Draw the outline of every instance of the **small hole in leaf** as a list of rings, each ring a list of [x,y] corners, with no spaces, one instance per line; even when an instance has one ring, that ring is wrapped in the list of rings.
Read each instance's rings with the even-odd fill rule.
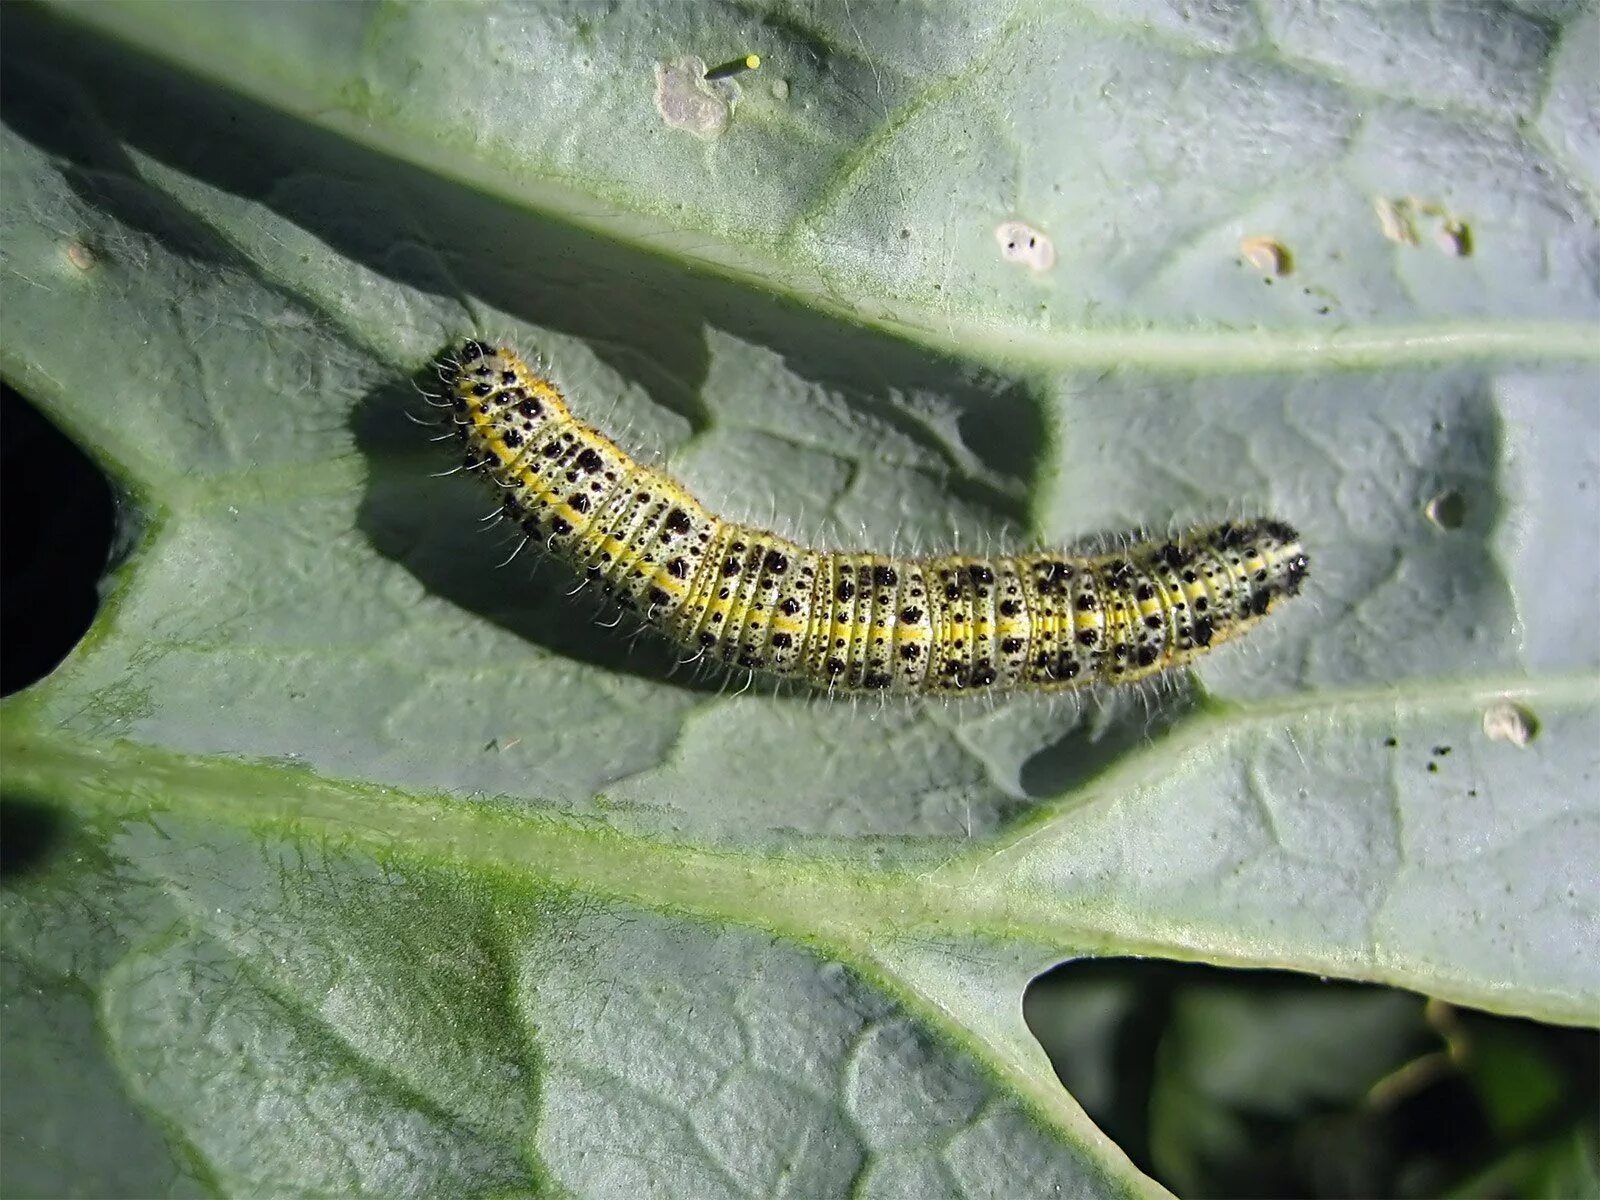
[[[1460,492],[1452,489],[1440,493],[1429,500],[1425,508],[1425,514],[1429,521],[1441,529],[1450,530],[1459,529],[1464,522],[1466,514],[1466,501]]]

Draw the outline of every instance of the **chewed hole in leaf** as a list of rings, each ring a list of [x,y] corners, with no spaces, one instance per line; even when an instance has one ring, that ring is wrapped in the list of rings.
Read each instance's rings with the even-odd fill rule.
[[[105,569],[115,530],[115,505],[110,483],[85,455],[16,392],[6,387],[0,394],[0,485],[3,489],[3,557],[0,561],[0,694],[9,695],[47,676],[67,655],[89,629],[100,604],[96,586]]]
[[[44,867],[63,840],[69,823],[67,816],[59,809],[16,793],[0,793],[0,889],[15,885],[19,879]]]
[[[1431,498],[1425,507],[1425,514],[1429,521],[1441,529],[1450,530],[1460,529],[1465,520],[1467,505],[1466,498],[1458,491],[1450,489],[1438,494]]]
[[[1429,1195],[1459,1186],[1486,1160],[1546,1154],[1552,1132],[1592,1128],[1596,1106],[1592,1067],[1600,1042],[1597,1033],[1496,1016],[1397,989],[1278,972],[1123,959],[1067,962],[1032,981],[1024,999],[1024,1014],[1061,1081],[1091,1117],[1141,1168],[1180,1195],[1423,1195],[1406,1181],[1427,1177]]]

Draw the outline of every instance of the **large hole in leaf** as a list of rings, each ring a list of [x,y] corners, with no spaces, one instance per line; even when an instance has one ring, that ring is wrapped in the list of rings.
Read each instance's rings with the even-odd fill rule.
[[[105,569],[115,527],[115,504],[109,482],[86,456],[11,388],[0,388],[0,542],[5,548],[0,560],[0,694],[9,695],[48,675],[86,633],[99,606],[97,583]]]
[[[60,809],[34,801],[21,793],[0,793],[0,890],[44,866],[62,842],[67,828],[67,819]]]
[[[1600,1033],[1484,1014],[1400,990],[1271,971],[1243,971],[1168,962],[1107,959],[1063,964],[1035,980],[1025,996],[1024,1013],[1062,1082],[1096,1123],[1145,1171],[1184,1197],[1388,1196],[1569,1194],[1596,1170],[1595,1128],[1600,1121]]]

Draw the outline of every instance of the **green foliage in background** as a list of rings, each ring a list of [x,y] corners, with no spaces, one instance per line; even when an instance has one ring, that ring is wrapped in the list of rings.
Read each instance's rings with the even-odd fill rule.
[[[1594,1134],[1600,1110],[1600,1044],[1593,1031],[1489,1016],[1404,992],[1268,972],[1224,972],[1188,964],[1104,960],[1066,965],[1030,987],[1026,1012],[1064,1082],[1092,1118],[1135,1162],[1183,1196],[1272,1200],[1292,1196],[1594,1197],[1600,1194],[1600,1163]]]
[[[748,4],[92,5],[5,9],[0,78],[0,373],[88,451],[123,490],[124,537],[95,626],[59,671],[1,708],[7,814],[26,812],[40,851],[0,889],[6,1075],[0,1185],[6,1194],[1147,1195],[1162,1191],[1064,1092],[1022,1017],[1026,981],[1064,959],[1134,954],[1386,982],[1449,1001],[1566,1025],[1595,1024],[1600,997],[1596,590],[1600,146],[1596,10],[1582,4],[1291,6],[1096,0],[1003,4],[773,3]],[[679,472],[712,506],[835,545],[1057,544],[1251,511],[1295,522],[1313,557],[1308,595],[1184,681],[1134,694],[968,704],[832,703],[792,691],[726,689],[677,669],[669,648],[596,629],[555,568],[493,570],[510,547],[474,528],[486,500],[408,420],[432,357],[471,333],[546,353],[580,411]],[[1272,1132],[1234,1119],[1242,1089],[1282,1125],[1319,1086],[1244,1035],[1297,1009],[1195,998],[1174,1005],[1144,1129],[1119,1133],[1141,1163],[1184,1191],[1230,1186],[1212,1164]],[[1378,1085],[1347,1047],[1380,1027],[1399,1063],[1450,1041],[1414,1001],[1386,994],[1292,1033],[1344,1097]],[[1571,1140],[1571,1087],[1558,1079],[1526,1168],[1488,1163],[1485,1189],[1593,1176],[1593,1147]],[[1474,1095],[1512,1130],[1531,1081]],[[1050,262],[1006,253],[1009,221],[1049,239]],[[761,70],[707,83],[701,69],[752,51]]]

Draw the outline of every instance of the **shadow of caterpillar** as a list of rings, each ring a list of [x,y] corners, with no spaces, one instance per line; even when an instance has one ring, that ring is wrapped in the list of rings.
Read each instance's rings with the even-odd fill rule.
[[[1277,520],[1245,520],[1195,528],[1168,540],[1144,542],[1117,553],[1084,558],[1052,553],[912,558],[818,550],[712,514],[667,474],[636,462],[616,444],[572,414],[558,389],[509,350],[469,340],[443,367],[454,427],[465,447],[465,466],[497,483],[505,512],[526,535],[698,659],[809,682],[828,691],[930,694],[1004,690],[1049,691],[1135,681],[1182,665],[1260,623],[1280,598],[1296,595],[1308,571],[1297,531]]]

